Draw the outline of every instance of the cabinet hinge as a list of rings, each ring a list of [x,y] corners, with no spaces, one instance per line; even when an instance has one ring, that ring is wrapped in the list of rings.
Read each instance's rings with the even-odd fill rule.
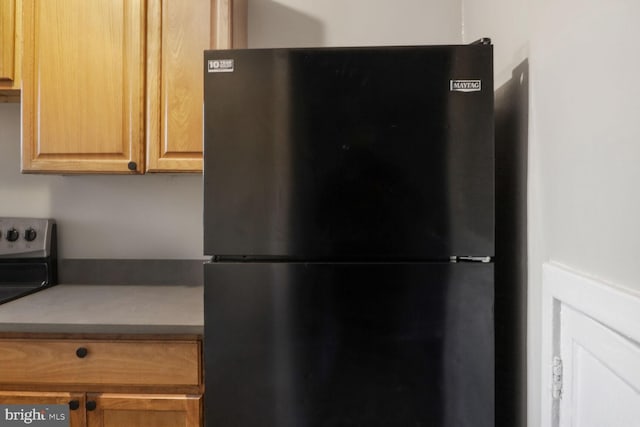
[[[552,364],[552,395],[554,400],[559,400],[562,398],[563,378],[563,368],[562,359],[558,356],[554,356]]]

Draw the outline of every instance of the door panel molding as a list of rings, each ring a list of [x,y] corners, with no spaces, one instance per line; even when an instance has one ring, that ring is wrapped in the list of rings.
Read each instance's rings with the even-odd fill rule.
[[[581,418],[594,409],[588,404],[598,393],[607,394],[606,386],[594,387],[604,381],[619,384],[631,392],[629,396],[640,396],[637,392],[640,388],[640,300],[640,294],[587,276],[556,263],[545,263],[543,267],[542,312],[542,388],[541,425],[554,427],[579,425]],[[554,357],[561,357],[562,361],[560,399],[553,399],[554,381],[553,363]],[[618,411],[607,411],[607,426],[622,426],[626,415]]]

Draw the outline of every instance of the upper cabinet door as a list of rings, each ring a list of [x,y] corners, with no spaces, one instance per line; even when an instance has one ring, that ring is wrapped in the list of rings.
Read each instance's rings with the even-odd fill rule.
[[[144,171],[144,132],[145,2],[141,0],[49,0],[45,1],[25,0],[23,5],[24,51],[22,109],[23,129],[23,149],[22,170],[28,172],[100,173],[140,173]]]
[[[180,0],[151,0],[149,4],[147,84],[147,139],[148,171],[183,172],[198,172],[202,170],[203,102],[203,51],[212,48],[246,47],[246,0],[191,0],[187,2]]]
[[[3,83],[14,80],[14,71],[15,33],[15,0],[0,0],[0,79]]]
[[[14,0],[0,0],[0,102],[5,101],[17,101],[19,97],[21,63],[20,62],[20,39],[19,37],[21,25],[19,18],[21,11],[21,2]]]

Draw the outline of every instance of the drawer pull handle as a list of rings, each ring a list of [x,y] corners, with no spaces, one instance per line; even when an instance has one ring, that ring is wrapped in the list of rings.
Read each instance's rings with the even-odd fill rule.
[[[76,351],[76,356],[79,358],[83,358],[87,356],[88,352],[87,348],[83,347],[79,347]]]
[[[80,402],[77,400],[73,400],[69,401],[69,406],[70,410],[77,410],[80,406]]]
[[[95,401],[87,401],[86,404],[86,410],[91,411],[95,410],[97,406],[97,405]]]

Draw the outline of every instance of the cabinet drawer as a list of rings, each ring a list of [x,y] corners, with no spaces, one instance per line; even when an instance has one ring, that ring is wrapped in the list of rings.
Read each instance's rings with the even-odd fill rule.
[[[0,383],[7,384],[96,384],[119,385],[198,385],[200,381],[200,344],[196,341],[114,341],[70,340],[0,340]]]

